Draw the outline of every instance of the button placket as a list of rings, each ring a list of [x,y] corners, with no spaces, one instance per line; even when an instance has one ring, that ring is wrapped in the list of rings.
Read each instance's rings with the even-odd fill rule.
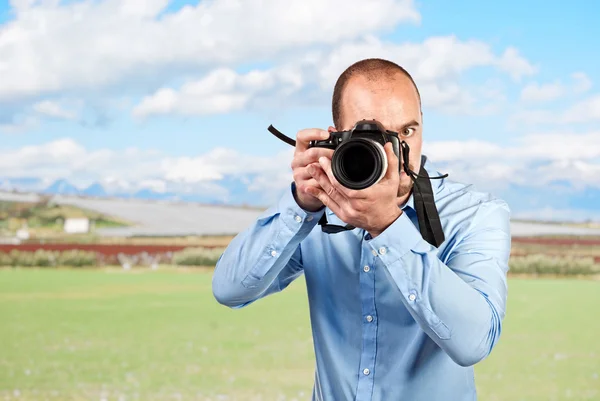
[[[376,263],[379,256],[377,249],[367,248],[363,252],[362,271],[360,274],[360,296],[362,312],[362,350],[360,358],[360,367],[358,373],[361,377],[358,384],[357,392],[363,394],[371,393],[374,385],[373,378],[373,371],[375,363],[375,356],[377,352],[377,337],[376,308],[374,296],[375,291],[376,271]]]

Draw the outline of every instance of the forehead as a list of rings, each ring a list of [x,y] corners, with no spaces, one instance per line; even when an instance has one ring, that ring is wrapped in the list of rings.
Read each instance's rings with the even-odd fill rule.
[[[416,89],[410,79],[405,76],[399,74],[393,77],[383,77],[372,81],[361,76],[353,77],[348,81],[342,97],[341,108],[341,118],[344,129],[349,129],[358,121],[364,119],[375,119],[379,121],[388,129],[394,130],[406,123],[413,120],[420,122],[421,116],[419,97]]]

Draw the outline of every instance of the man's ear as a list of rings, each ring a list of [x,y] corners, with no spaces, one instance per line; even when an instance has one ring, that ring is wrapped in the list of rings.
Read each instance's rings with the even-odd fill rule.
[[[330,127],[329,125],[328,130],[329,133],[336,132],[336,131],[335,127],[331,126]]]

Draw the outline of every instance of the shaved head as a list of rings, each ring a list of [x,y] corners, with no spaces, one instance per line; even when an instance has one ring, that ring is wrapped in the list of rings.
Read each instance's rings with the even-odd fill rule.
[[[421,165],[422,134],[423,126],[420,95],[415,83],[409,73],[398,65],[390,61],[372,58],[359,61],[353,64],[344,71],[338,79],[334,89],[332,104],[332,110],[334,127],[330,127],[330,133],[334,130],[343,131],[352,129],[362,119],[377,120],[385,129],[399,133],[399,139],[405,142],[410,148],[408,166],[412,171],[419,172]],[[406,201],[412,189],[413,182],[411,178],[401,169],[398,193],[399,200]],[[403,158],[399,163],[404,164]]]
[[[370,82],[374,85],[391,83],[400,79],[408,79],[416,92],[420,104],[420,95],[417,87],[411,75],[403,68],[397,64],[390,61],[378,58],[369,58],[357,62],[349,66],[339,77],[334,88],[332,100],[332,114],[334,126],[339,130],[344,129],[341,123],[343,111],[343,102],[345,90],[351,80],[360,77],[362,81]]]

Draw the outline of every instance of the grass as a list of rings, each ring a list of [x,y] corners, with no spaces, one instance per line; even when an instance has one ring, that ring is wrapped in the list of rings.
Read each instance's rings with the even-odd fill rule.
[[[304,284],[301,278],[282,293],[262,300],[245,309],[233,311],[219,305],[212,298],[210,272],[191,269],[149,271],[32,269],[2,269],[0,273],[0,344],[0,400],[253,400],[310,400],[314,360]],[[600,400],[600,343],[597,339],[600,321],[596,318],[600,304],[600,281],[584,280],[511,278],[508,312],[501,340],[491,357],[475,367],[480,400]]]

